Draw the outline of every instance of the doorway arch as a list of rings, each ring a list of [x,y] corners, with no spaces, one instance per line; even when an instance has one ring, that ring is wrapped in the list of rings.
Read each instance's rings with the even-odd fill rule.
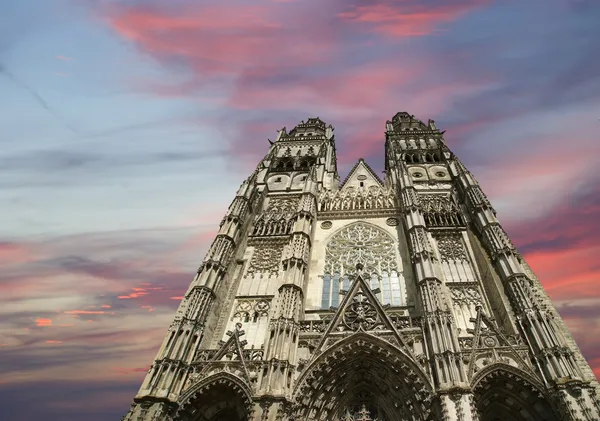
[[[179,408],[174,418],[175,421],[249,421],[249,410],[252,402],[250,390],[243,381],[236,376],[229,373],[219,373],[205,379],[183,394],[180,403]]]
[[[424,421],[428,419],[434,404],[432,389],[428,378],[419,366],[405,353],[393,345],[381,339],[363,332],[358,332],[338,342],[318,357],[301,374],[294,392],[294,398],[297,405],[295,413],[296,419],[331,420],[341,420],[364,409],[368,410],[371,418],[383,421]]]
[[[502,421],[506,420],[519,421],[560,421],[552,402],[543,391],[545,387],[526,373],[521,370],[506,364],[500,363],[487,367],[478,374],[473,384],[474,402],[479,414],[480,421]]]

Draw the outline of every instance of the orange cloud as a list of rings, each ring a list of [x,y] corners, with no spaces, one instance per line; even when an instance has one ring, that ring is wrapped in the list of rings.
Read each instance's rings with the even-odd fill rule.
[[[48,326],[52,326],[52,320],[47,318],[38,318],[34,321],[36,321],[36,326],[42,326],[46,327]]]
[[[104,311],[98,311],[80,310],[69,310],[71,311],[66,311],[63,313],[68,314],[80,315],[99,314],[108,314]]]
[[[130,299],[139,298],[148,295],[151,291],[155,291],[164,290],[164,287],[133,287],[131,293],[127,295],[120,295],[116,297],[119,299]]]
[[[46,340],[45,343],[50,344],[61,344],[64,342],[57,340]]]

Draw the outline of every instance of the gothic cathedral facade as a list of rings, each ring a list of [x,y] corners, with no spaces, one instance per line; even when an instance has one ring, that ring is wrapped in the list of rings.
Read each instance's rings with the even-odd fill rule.
[[[385,176],[380,178],[361,158],[342,182],[337,172],[333,127],[313,117],[289,131],[282,129],[265,157],[241,187],[222,220],[218,233],[183,299],[163,343],[124,421],[315,421],[320,420],[439,421],[599,421],[598,382],[541,285],[498,222],[495,211],[473,176],[449,149],[432,119],[426,124],[403,111],[385,123]]]

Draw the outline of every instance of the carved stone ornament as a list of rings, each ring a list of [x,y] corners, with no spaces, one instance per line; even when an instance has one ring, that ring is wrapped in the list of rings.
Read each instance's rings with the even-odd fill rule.
[[[389,226],[396,226],[400,223],[399,222],[397,218],[389,218],[386,220],[386,224]]]
[[[436,239],[440,256],[442,261],[448,261],[452,260],[457,261],[468,261],[466,250],[464,246],[462,238],[458,235],[445,235],[443,236],[436,236]]]
[[[371,186],[367,188],[346,187],[337,191],[326,191],[322,193],[319,199],[319,209],[322,212],[337,211],[346,211],[353,210],[353,211],[381,209],[394,209],[396,205],[396,196],[393,189],[376,186]]]
[[[332,226],[333,225],[331,221],[325,221],[321,223],[321,228],[325,230],[330,229]]]
[[[370,411],[365,407],[367,406],[363,404],[358,411],[354,412],[354,413],[349,410],[346,411],[346,413],[342,419],[342,421],[379,421],[379,418],[372,418]]]
[[[453,302],[462,305],[473,305],[475,306],[482,305],[482,297],[480,293],[478,288],[473,286],[469,286],[467,287],[454,287],[450,288],[451,295]]]
[[[237,318],[243,320],[247,322],[251,319],[256,318],[268,317],[271,305],[270,299],[264,298],[259,299],[237,299],[234,309],[233,319]]]
[[[455,211],[454,206],[451,199],[449,195],[445,194],[420,194],[419,199],[424,211],[427,212],[451,211]]]
[[[357,263],[363,264],[364,272],[369,275],[375,273],[379,274],[383,271],[390,272],[397,270],[396,246],[393,238],[381,229],[367,224],[355,223],[344,228],[336,233],[328,243],[326,249],[326,256],[325,273],[349,274],[354,272]]]
[[[355,331],[361,329],[365,331],[372,330],[381,323],[377,312],[373,304],[368,299],[366,295],[361,290],[352,297],[352,301],[346,310],[343,316],[343,323],[351,330]]]
[[[449,190],[452,188],[452,184],[448,183],[431,182],[429,183],[421,183],[417,184],[414,186],[416,190]]]
[[[263,272],[278,273],[281,257],[282,250],[280,247],[272,246],[264,246],[262,247],[257,247],[252,256],[248,270],[249,273],[258,272]]]
[[[266,212],[283,216],[285,215],[292,214],[298,209],[299,198],[295,197],[277,198],[279,197],[270,197],[268,205]]]

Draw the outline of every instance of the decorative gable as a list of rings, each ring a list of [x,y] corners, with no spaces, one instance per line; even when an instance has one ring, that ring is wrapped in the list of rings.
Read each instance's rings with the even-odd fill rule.
[[[383,182],[361,157],[352,169],[342,184],[341,189],[356,188],[363,188],[367,189],[372,186],[383,187]]]
[[[336,341],[329,341],[331,335],[338,333],[365,332],[389,332],[394,338],[396,343],[402,348],[410,352],[405,342],[386,313],[383,307],[376,297],[378,290],[373,291],[368,285],[363,278],[363,264],[356,264],[357,274],[348,291],[344,291],[345,297],[328,327],[321,340],[317,350],[323,350]]]

